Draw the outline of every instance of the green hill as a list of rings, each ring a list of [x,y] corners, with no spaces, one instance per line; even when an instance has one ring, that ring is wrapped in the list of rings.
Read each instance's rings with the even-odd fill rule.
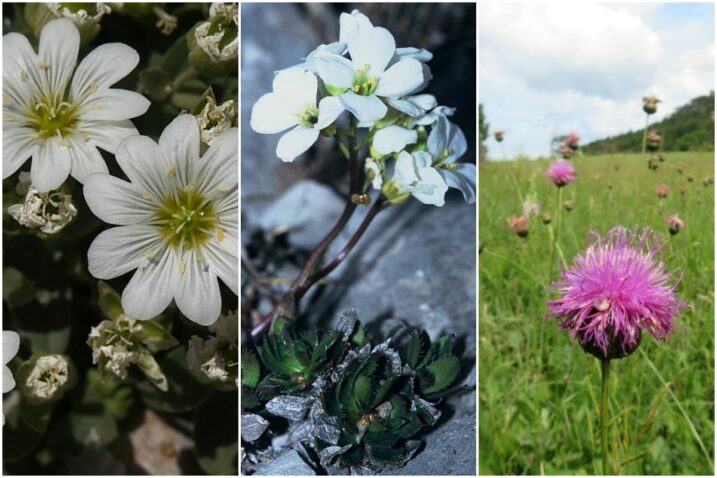
[[[672,114],[661,121],[650,125],[650,129],[656,129],[663,137],[662,151],[714,151],[714,124],[713,120],[714,108],[714,90],[708,95],[695,98],[689,103],[679,108]],[[584,146],[583,151],[587,154],[604,154],[636,152],[641,152],[642,146],[643,130],[638,130],[595,141]]]

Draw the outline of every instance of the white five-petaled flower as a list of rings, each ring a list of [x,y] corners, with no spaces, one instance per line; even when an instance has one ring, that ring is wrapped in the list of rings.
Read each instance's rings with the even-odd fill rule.
[[[110,279],[137,269],[122,294],[122,306],[126,314],[141,320],[147,320],[159,314],[174,300],[181,312],[191,320],[202,325],[209,325],[216,321],[222,311],[218,277],[236,294],[238,290],[238,173],[237,128],[230,128],[215,139],[200,158],[200,134],[196,118],[190,115],[180,115],[167,126],[157,143],[145,136],[133,136],[121,143],[116,152],[116,160],[130,182],[105,174],[95,174],[87,178],[83,193],[92,212],[105,222],[119,226],[104,231],[93,241],[88,253],[90,274],[100,279]]]
[[[42,193],[60,186],[70,174],[82,183],[89,174],[109,171],[97,147],[114,153],[119,142],[138,132],[129,119],[142,115],[151,103],[139,93],[110,87],[133,70],[139,61],[137,51],[119,42],[102,45],[92,51],[77,65],[80,37],[77,28],[69,19],[59,19],[48,22],[41,32],[38,53],[34,51],[27,38],[19,33],[8,33],[3,39],[3,178],[12,175],[32,156],[32,183]]]
[[[413,93],[423,85],[425,76],[422,64],[416,58],[397,58],[395,40],[389,31],[381,27],[374,27],[359,23],[347,36],[346,41],[351,60],[329,51],[316,52],[314,59],[318,73],[331,94],[338,96],[342,105],[363,123],[376,121],[384,117],[387,111],[387,105],[379,98],[396,99]]]
[[[292,127],[294,128],[282,136],[277,145],[276,154],[282,161],[290,162],[303,153],[316,142],[322,129],[328,126],[344,111],[338,98],[330,96],[322,99],[316,107],[318,83],[315,75],[307,71],[293,69],[279,72],[273,80],[273,91],[262,96],[253,106],[251,117],[251,126],[254,131],[263,134],[275,134]]]
[[[410,154],[403,150],[399,155],[396,161],[393,180],[398,184],[401,189],[408,192],[421,202],[425,204],[429,204],[441,207],[445,202],[444,196],[448,189],[447,185],[438,171],[432,165],[432,158],[430,153],[424,152],[417,152]]]
[[[428,152],[433,156],[433,164],[438,166],[437,170],[449,187],[460,190],[468,204],[475,204],[476,194],[476,168],[474,163],[459,163],[455,162],[467,151],[467,144],[465,136],[459,127],[449,121],[444,114],[438,114],[427,141]]]

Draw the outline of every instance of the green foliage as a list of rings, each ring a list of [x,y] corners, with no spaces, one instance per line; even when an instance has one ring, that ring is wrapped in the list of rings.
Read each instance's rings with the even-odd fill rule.
[[[479,158],[482,162],[485,158],[487,150],[484,142],[488,139],[489,135],[490,124],[488,123],[484,113],[483,103],[479,104],[479,113],[478,117],[479,123],[478,129],[479,131]]]
[[[563,214],[561,246],[568,262],[586,247],[589,230],[604,232],[614,225],[650,227],[666,235],[665,258],[668,270],[678,268],[685,274],[676,294],[692,306],[678,319],[676,333],[662,344],[645,335],[640,349],[646,352],[613,363],[610,387],[611,451],[618,465],[617,475],[710,475],[714,472],[701,449],[697,436],[711,453],[714,447],[714,314],[714,207],[712,186],[703,186],[701,179],[715,174],[712,153],[667,153],[656,171],[649,170],[641,154],[575,158],[577,181],[564,189],[564,198],[576,203],[572,212]],[[530,220],[530,237],[522,239],[506,228],[506,218],[521,213],[523,199],[534,192],[544,210],[555,218],[556,187],[544,177],[548,161],[489,162],[480,166],[480,236],[482,247],[479,272],[480,287],[479,408],[480,473],[502,475],[601,474],[599,424],[600,366],[592,356],[586,354],[552,321],[541,320],[547,309],[551,241],[548,229],[537,216]],[[667,215],[677,212],[687,226],[675,236],[668,236]],[[687,414],[683,414],[646,360],[652,361]],[[669,186],[669,196],[661,202],[655,195],[655,187],[663,182]],[[689,182],[688,174],[698,179]],[[690,421],[697,433],[690,431]]]
[[[708,95],[695,98],[689,103],[679,108],[672,114],[661,121],[650,125],[648,129],[657,131],[663,138],[661,149],[665,151],[714,151],[714,91]],[[582,148],[585,154],[610,154],[620,152],[642,152],[643,130],[641,129],[589,143]]]
[[[432,343],[427,333],[422,329],[412,334],[407,354],[406,361],[416,371],[417,379],[417,386],[420,392],[426,399],[435,400],[455,391],[449,388],[457,380],[460,370],[460,363],[459,358],[455,356],[453,351],[454,339],[453,335],[441,337],[437,342]]]

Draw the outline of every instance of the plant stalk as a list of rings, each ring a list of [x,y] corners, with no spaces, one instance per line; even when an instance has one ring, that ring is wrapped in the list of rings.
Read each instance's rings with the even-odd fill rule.
[[[601,406],[600,414],[601,430],[602,465],[603,471],[603,475],[610,475],[608,468],[608,417],[609,377],[610,361],[609,359],[601,360],[602,387]]]
[[[643,135],[642,150],[642,151],[643,156],[646,152],[646,145],[647,133],[649,125],[649,113],[646,113],[646,123]]]
[[[550,263],[550,268],[549,281],[552,282],[553,278],[555,259],[556,249],[557,251],[561,227],[562,203],[563,191],[563,187],[558,187],[557,196],[556,212],[555,233],[553,236],[553,242],[551,250]]]

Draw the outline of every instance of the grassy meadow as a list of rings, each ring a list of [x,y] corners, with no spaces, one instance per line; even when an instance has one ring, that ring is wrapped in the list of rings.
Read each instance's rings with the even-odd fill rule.
[[[625,359],[612,361],[609,412],[612,467],[620,474],[713,474],[714,424],[714,233],[714,185],[702,181],[714,174],[713,153],[667,153],[656,171],[649,170],[644,155],[585,156],[573,159],[578,179],[563,189],[563,200],[574,200],[574,210],[562,212],[561,247],[569,263],[576,253],[585,249],[590,229],[603,233],[614,225],[649,227],[664,234],[667,243],[663,252],[669,269],[679,268],[684,275],[677,294],[691,306],[679,319],[674,335],[662,344],[644,332],[640,349]],[[528,238],[521,238],[507,227],[507,217],[521,215],[523,199],[534,193],[543,210],[551,213],[555,225],[557,189],[544,175],[549,161],[505,161],[480,164],[479,351],[480,473],[485,474],[601,474],[599,410],[600,390],[600,362],[584,352],[554,320],[543,320],[548,293],[551,246],[549,231],[539,216],[531,218]],[[668,233],[667,216],[676,212],[687,226],[674,237]],[[667,198],[659,200],[654,190],[661,182],[670,186]]]

